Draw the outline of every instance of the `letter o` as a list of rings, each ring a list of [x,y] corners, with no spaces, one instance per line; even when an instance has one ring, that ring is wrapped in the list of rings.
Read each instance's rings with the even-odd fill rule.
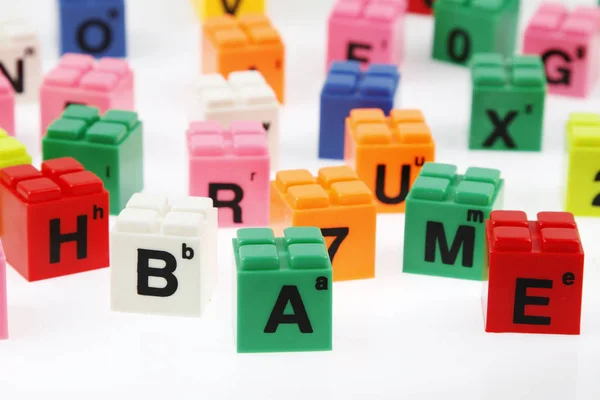
[[[87,20],[78,27],[77,32],[77,42],[80,48],[85,52],[94,54],[95,53],[100,53],[106,51],[112,43],[112,31],[109,25],[104,20],[93,18]],[[102,38],[101,42],[95,47],[86,42],[86,33],[88,29],[93,27],[99,28],[101,30]]]

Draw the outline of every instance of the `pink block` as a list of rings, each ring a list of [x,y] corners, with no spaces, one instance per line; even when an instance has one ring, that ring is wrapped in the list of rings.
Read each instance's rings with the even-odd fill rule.
[[[96,63],[93,57],[88,55],[67,53],[61,57],[58,65],[46,75],[40,89],[41,107],[41,136],[45,136],[48,125],[60,116],[67,105],[74,103],[98,107],[102,114],[109,109],[134,110],[134,75],[126,60],[111,58],[102,58]]]
[[[2,74],[0,74],[0,128],[4,129],[10,136],[15,136],[15,94],[12,86],[6,77]]]
[[[189,160],[189,192],[190,196],[211,197],[218,210],[219,227],[269,226],[269,180],[270,160],[266,131],[260,122],[232,122],[229,129],[223,129],[218,122],[207,121],[205,122],[192,122],[187,132],[187,141]]]
[[[566,95],[578,97],[586,97],[592,89],[597,79],[600,59],[600,7],[577,7],[571,12],[563,5],[555,3],[546,3],[541,6],[534,15],[528,25],[525,32],[523,53],[540,55],[545,64],[549,93]]]
[[[7,306],[7,301],[6,278],[6,264],[4,252],[1,241],[0,243],[0,340],[8,338],[8,329]]]
[[[328,71],[333,61],[357,60],[361,62],[361,68],[366,69],[370,63],[382,63],[399,65],[402,61],[404,45],[404,18],[407,5],[405,0],[337,0],[329,17],[328,38],[328,46],[326,71]]]

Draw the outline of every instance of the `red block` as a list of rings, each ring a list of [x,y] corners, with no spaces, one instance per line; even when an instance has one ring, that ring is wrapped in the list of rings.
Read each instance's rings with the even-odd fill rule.
[[[66,157],[43,162],[41,172],[31,165],[22,165],[0,169],[0,201],[3,217],[1,223],[2,240],[7,262],[29,281],[34,281],[102,268],[109,266],[109,237],[108,232],[109,210],[109,194],[104,188],[102,180],[92,173],[84,170],[83,166],[73,158]]]
[[[436,0],[408,0],[408,12],[411,13],[430,15],[433,13],[433,4]]]
[[[489,267],[488,291],[484,291],[483,306],[486,332],[545,333],[554,334],[580,334],[584,254],[578,230],[572,214],[565,212],[541,212],[537,214],[538,221],[527,221],[526,213],[519,211],[493,211],[486,225],[486,238]]]

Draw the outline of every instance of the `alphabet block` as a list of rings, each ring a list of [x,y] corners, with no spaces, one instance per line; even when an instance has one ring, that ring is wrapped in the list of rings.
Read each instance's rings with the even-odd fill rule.
[[[20,20],[5,20],[0,23],[0,70],[12,85],[13,89],[17,96],[18,100],[29,102],[37,101],[39,94],[38,90],[42,79],[42,64],[40,51],[41,46],[37,35],[31,26]]]
[[[270,214],[271,226],[277,234],[283,233],[284,228],[291,226],[314,226],[319,227],[326,241],[333,269],[333,280],[337,281],[373,278],[375,273],[376,208],[372,193],[351,168],[343,166],[321,168],[315,178],[308,170],[290,170],[277,172],[275,181],[271,181],[270,198]]]
[[[329,69],[334,61],[354,60],[360,63],[362,69],[366,69],[372,63],[392,64],[398,66],[402,62],[404,47],[404,17],[406,9],[406,0],[337,0],[329,17],[328,28],[328,45],[326,69]]]
[[[6,280],[6,262],[3,247],[0,241],[0,340],[7,339],[8,337],[7,299]]]
[[[568,160],[565,210],[579,216],[591,216],[600,217],[600,115],[589,113],[572,113],[567,126]]]
[[[184,197],[169,204],[165,196],[137,193],[132,196],[126,207],[119,215],[110,236],[111,240],[111,310],[116,311],[181,316],[192,316],[199,317],[208,304],[216,285],[217,271],[217,211],[212,205],[211,199],[198,197]]]
[[[127,202],[133,194],[142,190],[144,182],[143,165],[143,127],[136,112],[116,110],[110,110],[100,117],[98,108],[73,104],[67,107],[60,118],[54,121],[48,128],[47,134],[42,141],[42,154],[43,160],[65,157],[72,157],[84,165],[86,169],[92,172],[102,179],[106,188],[110,194],[110,214],[116,215],[126,206]]]
[[[13,137],[15,134],[15,97],[14,90],[9,80],[5,76],[0,74],[0,130],[3,130]]]
[[[485,220],[489,218],[490,212],[503,206],[504,181],[500,176],[500,170],[472,167],[468,168],[464,175],[457,174],[457,166],[437,163],[426,163],[422,168],[406,199],[403,272],[475,280],[484,280],[484,264]]]
[[[434,30],[433,59],[460,65],[467,65],[474,54],[481,53],[498,53],[507,57],[513,55],[516,44],[520,0],[437,0],[434,4]]]
[[[435,0],[408,0],[408,12],[417,14],[430,15],[433,13],[433,5]]]
[[[187,133],[187,142],[189,162],[189,196],[210,197],[218,211],[219,227],[269,226],[269,178],[270,164],[266,134],[261,122],[232,122],[229,130],[223,130],[218,122],[192,122]]]
[[[393,109],[387,119],[380,109],[355,109],[350,112],[350,117],[346,119],[345,161],[374,194],[378,213],[390,213],[405,212],[405,200],[424,163],[434,161],[435,144],[429,127],[426,123],[423,114],[418,110],[405,110]]]
[[[32,160],[31,156],[27,152],[25,145],[15,138],[8,135],[8,133],[2,129],[0,129],[0,169],[5,167],[26,164],[31,164]]]
[[[252,14],[261,14],[265,13],[266,7],[266,0],[191,0],[194,6],[199,19],[203,22],[208,18],[218,17],[228,15],[238,16]]]
[[[77,54],[66,54],[61,57],[58,65],[45,76],[40,91],[41,102],[40,106],[41,114],[41,138],[45,135],[47,128],[55,119],[59,118],[65,108],[71,104],[88,105],[98,107],[100,112],[104,113],[110,109],[134,110],[134,77],[127,61],[109,58],[103,58],[96,62],[92,56]]]
[[[350,115],[350,111],[357,108],[377,108],[382,109],[384,113],[388,114],[394,106],[395,97],[400,78],[397,67],[393,65],[375,64],[371,65],[365,72],[361,72],[359,63],[355,61],[334,62],[327,77],[321,92],[320,115],[319,158],[344,159],[345,120]]]
[[[284,44],[278,32],[267,17],[262,15],[251,15],[241,16],[237,18],[228,15],[205,20],[203,27],[202,73],[221,73],[226,79],[231,72],[237,71],[258,70],[265,78],[267,82],[274,90],[280,103],[284,103],[284,82],[285,60]]]
[[[9,167],[0,170],[0,204],[2,204],[2,214],[11,218],[2,218],[1,223],[2,240],[7,262],[28,281],[37,281],[107,267],[109,263],[108,232],[108,212],[109,196],[103,185],[102,180],[91,172],[84,170],[83,166],[74,159],[66,157],[43,162],[41,171],[28,164]]]
[[[579,97],[586,97],[595,84],[600,66],[600,8],[591,6],[579,6],[570,13],[564,5],[556,3],[547,3],[541,5],[528,24],[524,35],[523,54],[540,55],[544,63],[549,93]]]
[[[527,221],[527,215],[521,211],[494,211],[486,223],[487,258],[486,269],[489,269],[489,278],[483,293],[483,307],[486,332],[542,333],[551,334],[580,334],[584,254],[577,226],[572,214],[563,212],[538,212],[536,221]]]
[[[228,80],[217,74],[202,75],[196,83],[194,95],[190,112],[190,120],[195,121],[215,121],[221,124],[225,129],[229,129],[232,122],[237,121],[257,121],[262,124],[267,134],[271,159],[271,167],[275,168],[278,162],[279,134],[279,105],[275,93],[258,71],[240,71],[231,73]]]
[[[526,151],[541,151],[543,123],[546,89],[546,80],[542,61],[536,56],[514,56],[508,59],[499,54],[482,53],[473,56],[471,65],[472,85],[472,102],[469,144],[470,149]]]
[[[59,0],[60,16],[61,54],[70,53],[77,53],[88,54],[95,57],[126,57],[125,0]]]
[[[275,238],[272,230],[265,228],[243,228],[238,230],[233,245],[236,274],[234,293],[234,305],[236,312],[234,319],[234,328],[238,353],[257,352],[319,351],[332,350],[332,270],[323,236],[317,227],[292,227],[284,230],[284,236]]]

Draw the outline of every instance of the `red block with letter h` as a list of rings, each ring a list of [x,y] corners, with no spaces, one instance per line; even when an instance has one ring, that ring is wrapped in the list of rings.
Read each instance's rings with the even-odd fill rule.
[[[485,331],[490,332],[541,333],[556,334],[580,334],[584,254],[578,230],[572,214],[565,212],[541,212],[537,214],[538,221],[528,221],[525,213],[521,211],[493,211],[486,225],[486,237],[489,272],[489,278],[483,299],[485,323]]]
[[[40,171],[31,165],[24,165],[9,167],[0,170],[0,201],[3,216],[0,225],[6,260],[24,277],[29,281],[36,281],[105,267],[109,266],[109,237],[108,233],[109,207],[109,196],[101,179],[89,171],[73,158],[67,157],[50,160],[43,163]]]

